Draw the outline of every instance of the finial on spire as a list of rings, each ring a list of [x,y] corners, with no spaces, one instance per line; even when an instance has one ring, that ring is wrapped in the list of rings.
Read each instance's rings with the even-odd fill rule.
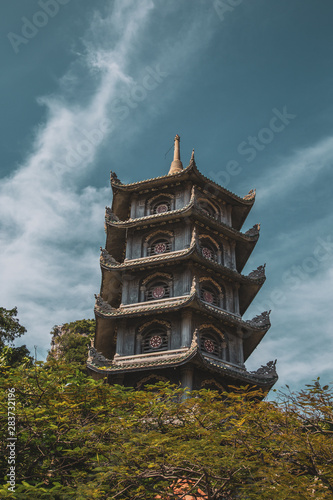
[[[180,138],[178,134],[175,136],[174,143],[174,158],[171,164],[169,172],[169,175],[181,172],[183,170],[183,166],[181,161],[180,158],[180,147],[179,142],[180,144]]]
[[[194,161],[194,148],[193,148],[191,156],[191,161]]]

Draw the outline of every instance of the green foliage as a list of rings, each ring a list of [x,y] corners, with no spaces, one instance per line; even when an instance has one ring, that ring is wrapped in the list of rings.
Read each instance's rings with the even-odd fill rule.
[[[15,367],[21,364],[32,365],[33,359],[30,355],[30,351],[27,349],[26,345],[23,345],[19,347],[15,347],[5,346],[3,347],[0,353],[0,367],[8,366]]]
[[[323,500],[332,498],[333,488],[333,390],[329,387],[321,387],[318,380],[302,392],[282,395],[278,404],[262,401],[246,394],[246,389],[241,393],[219,395],[211,391],[203,390],[186,395],[183,389],[159,382],[151,391],[141,392],[93,380],[73,366],[51,359],[32,368],[20,366],[16,369],[2,368],[0,384],[5,389],[14,387],[16,396],[17,442],[16,474],[18,479],[15,498],[6,486],[0,487],[0,498],[45,499],[159,499],[181,499],[185,491],[197,498],[218,499],[246,499],[289,500],[310,499]],[[7,469],[6,426],[1,424],[0,468],[4,476]],[[0,394],[2,418],[7,419],[6,390]]]
[[[85,369],[87,357],[87,346],[90,342],[90,339],[93,338],[95,331],[95,320],[88,320],[84,319],[73,322],[64,324],[61,328],[62,334],[58,336],[58,327],[54,327],[51,333],[54,337],[57,349],[56,356],[64,362],[67,363],[73,363],[82,369]],[[51,352],[49,356],[54,358],[55,354]]]
[[[21,326],[19,322],[18,318],[16,318],[17,314],[17,308],[15,307],[10,310],[0,307],[0,351],[4,345],[13,342],[17,338],[24,334],[26,331],[25,327]]]

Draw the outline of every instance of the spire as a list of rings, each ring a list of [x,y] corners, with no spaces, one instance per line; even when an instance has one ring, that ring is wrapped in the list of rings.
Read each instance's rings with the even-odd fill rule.
[[[181,161],[180,158],[180,147],[179,142],[180,144],[180,138],[178,134],[177,134],[174,140],[174,158],[171,164],[169,172],[169,175],[181,172],[183,170],[183,166]]]

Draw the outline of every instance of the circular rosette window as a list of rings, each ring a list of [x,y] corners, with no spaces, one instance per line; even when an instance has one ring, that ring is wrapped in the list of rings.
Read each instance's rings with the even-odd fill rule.
[[[167,204],[166,203],[162,203],[156,206],[156,213],[158,214],[167,212],[169,209]]]
[[[214,301],[214,297],[212,293],[208,291],[204,290],[206,291],[204,291],[202,296],[204,301],[208,303],[213,303]]]
[[[166,243],[163,242],[159,242],[158,244],[157,242],[153,248],[155,254],[160,254],[166,252],[167,248]]]
[[[163,340],[161,336],[162,335],[155,334],[150,338],[149,343],[150,347],[154,349],[157,349],[161,347]]]
[[[164,297],[165,293],[165,288],[161,286],[157,286],[153,289],[152,294],[153,298],[156,299],[160,299]]]
[[[213,353],[215,350],[215,345],[213,340],[209,339],[205,339],[204,342],[204,350],[208,352],[209,353]]]
[[[203,247],[202,250],[202,255],[206,258],[212,260],[213,256],[213,251],[206,247]]]

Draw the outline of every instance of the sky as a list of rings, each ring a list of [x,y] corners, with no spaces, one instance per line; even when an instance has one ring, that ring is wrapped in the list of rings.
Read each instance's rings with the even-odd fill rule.
[[[246,364],[250,371],[277,358],[278,390],[287,384],[296,391],[320,376],[322,383],[333,382],[332,357],[333,291],[333,218],[331,188],[333,179],[333,33],[331,23],[333,7],[331,0],[123,0],[2,0],[0,10],[2,72],[0,82],[1,118],[0,213],[0,305],[8,309],[17,306],[19,319],[29,332],[18,341],[37,351],[38,359],[44,359],[50,346],[50,331],[54,325],[93,316],[94,294],[100,291],[99,247],[105,245],[104,210],[112,201],[108,172],[115,171],[123,184],[167,174],[171,162],[174,134],[181,135],[181,159],[186,167],[193,147],[200,172],[242,197],[255,187],[257,199],[243,227],[244,232],[256,223],[261,223],[261,237],[244,270],[245,275],[265,262],[267,281],[245,315],[245,320],[270,309],[272,327]]]

